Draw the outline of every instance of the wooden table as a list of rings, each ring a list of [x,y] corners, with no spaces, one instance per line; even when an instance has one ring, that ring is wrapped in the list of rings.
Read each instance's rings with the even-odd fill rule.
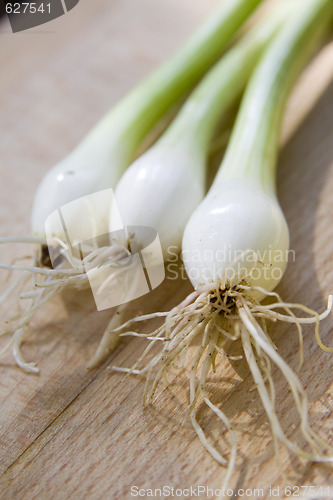
[[[131,499],[131,485],[143,488],[206,486],[214,489],[221,486],[226,472],[203,449],[190,424],[182,425],[187,394],[186,370],[182,370],[152,408],[142,408],[143,380],[132,376],[124,383],[120,374],[113,374],[104,367],[89,373],[84,367],[97,346],[111,311],[97,312],[91,294],[87,292],[59,296],[34,319],[23,348],[25,359],[38,361],[40,375],[27,375],[17,368],[10,353],[1,359],[0,454],[0,497],[4,499]],[[29,215],[36,186],[45,172],[70,151],[105,111],[146,74],[175,50],[206,14],[217,4],[217,0],[159,0],[81,0],[75,9],[51,23],[29,31],[13,35],[6,20],[0,26],[0,101],[1,235],[29,235]],[[283,134],[283,146],[278,173],[279,197],[291,230],[291,247],[297,255],[277,290],[286,300],[304,303],[319,311],[325,309],[327,296],[333,287],[333,195],[333,44],[329,44],[317,57],[304,74],[290,101]],[[218,396],[228,416],[234,419],[239,441],[238,465],[229,487],[248,489],[247,498],[271,498],[269,487],[278,488],[276,498],[284,498],[284,486],[314,485],[333,488],[332,467],[300,462],[281,449],[281,464],[276,460],[266,416],[255,392],[249,392],[252,382],[245,364],[236,372],[226,361],[220,364],[212,388],[213,396]],[[332,418],[333,396],[332,372],[333,356],[319,350],[310,327],[305,329],[305,362],[299,376],[307,390],[313,426],[333,444]],[[149,300],[136,300],[131,305],[129,315],[142,311],[168,310],[191,290],[189,282],[180,279],[166,282],[151,294]],[[297,335],[293,329],[284,325],[273,325],[274,338],[281,354],[293,368],[297,367]],[[295,416],[286,384],[275,371],[279,412],[283,424],[291,437],[295,437]],[[131,339],[120,346],[112,357],[112,364],[129,367],[145,344],[139,339]],[[32,251],[26,245],[1,246],[1,263]],[[205,409],[198,415],[209,435],[218,436],[219,424]],[[322,340],[332,346],[332,316],[321,327]],[[3,306],[1,320],[7,319],[16,304],[14,298]],[[1,289],[7,288],[4,272]],[[200,498],[214,498],[207,493]]]

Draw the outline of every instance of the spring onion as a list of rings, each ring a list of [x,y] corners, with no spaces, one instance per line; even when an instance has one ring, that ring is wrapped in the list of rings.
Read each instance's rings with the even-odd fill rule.
[[[299,11],[288,20],[265,52],[248,85],[226,154],[213,184],[204,200],[193,213],[186,227],[183,239],[183,257],[187,273],[196,290],[170,312],[139,316],[121,326],[126,329],[131,323],[165,315],[164,324],[152,333],[141,335],[150,339],[149,345],[132,368],[111,367],[115,370],[147,376],[144,401],[153,403],[160,381],[165,381],[167,371],[198,337],[189,376],[190,396],[188,415],[203,445],[220,464],[227,465],[227,460],[208,440],[195,415],[200,397],[225,425],[231,436],[232,444],[226,481],[228,482],[235,465],[237,445],[235,434],[228,418],[218,406],[209,399],[206,381],[211,370],[215,371],[216,359],[221,355],[228,354],[228,342],[240,339],[243,352],[271,426],[275,447],[279,441],[296,455],[312,461],[329,462],[333,460],[327,453],[329,445],[315,433],[309,425],[307,397],[299,378],[278,353],[269,336],[266,322],[280,320],[296,325],[302,344],[302,325],[313,323],[319,346],[332,353],[333,348],[324,347],[319,335],[319,322],[332,311],[333,296],[329,297],[327,310],[321,315],[300,304],[286,304],[274,290],[286,268],[289,245],[288,227],[276,196],[275,171],[281,122],[287,99],[298,74],[323,36],[333,15],[333,4],[331,0],[304,0],[299,7]],[[283,430],[277,414],[275,389],[271,371],[271,361],[277,366],[287,381],[300,419],[300,429],[309,450],[298,447]],[[161,351],[141,368],[142,361],[158,340],[163,340]],[[264,306],[261,299],[268,296],[276,300]],[[310,317],[296,317],[295,309],[307,313]]]

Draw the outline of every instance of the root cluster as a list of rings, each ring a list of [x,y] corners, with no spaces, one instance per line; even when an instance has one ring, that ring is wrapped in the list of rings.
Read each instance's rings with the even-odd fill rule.
[[[31,321],[39,310],[53,297],[65,290],[69,289],[84,290],[90,287],[87,272],[108,262],[112,263],[128,255],[128,251],[117,245],[105,247],[80,247],[80,255],[67,251],[62,252],[59,262],[55,268],[48,267],[49,262],[48,255],[42,250],[46,247],[40,239],[28,238],[19,240],[6,238],[0,241],[4,243],[17,242],[41,244],[40,254],[24,258],[29,262],[25,264],[13,263],[9,265],[0,264],[0,269],[8,271],[10,275],[17,270],[19,274],[18,278],[12,281],[0,298],[0,304],[4,303],[9,296],[15,294],[18,298],[18,313],[13,316],[6,321],[6,327],[0,332],[0,336],[10,335],[10,340],[0,352],[0,357],[11,347],[17,365],[28,373],[38,373],[37,363],[25,361],[21,351],[21,346]],[[116,279],[113,272],[109,279]],[[59,240],[59,246],[64,245]],[[112,322],[107,331],[112,327]],[[96,359],[95,364],[100,360]]]
[[[137,317],[123,325],[117,331],[126,329],[135,322],[148,320],[157,316],[164,316],[164,323],[152,333],[146,334],[129,331],[121,335],[132,335],[146,337],[150,343],[132,368],[112,367],[113,370],[145,376],[144,403],[154,403],[161,382],[166,382],[169,369],[177,366],[181,358],[191,345],[196,341],[189,369],[189,404],[187,413],[200,440],[209,453],[222,465],[228,465],[227,482],[235,466],[237,446],[236,435],[229,420],[220,405],[213,404],[209,397],[207,383],[210,373],[216,372],[216,361],[219,356],[228,357],[227,346],[232,341],[240,340],[243,352],[242,356],[246,361],[270,424],[276,449],[278,442],[282,443],[294,454],[310,461],[329,462],[333,460],[327,453],[330,449],[329,445],[314,432],[309,423],[308,401],[307,396],[299,378],[278,352],[267,331],[267,323],[281,321],[294,324],[298,332],[300,347],[300,368],[303,362],[303,341],[302,324],[314,323],[317,341],[324,350],[329,351],[333,350],[324,346],[319,335],[319,322],[329,315],[332,308],[332,296],[329,297],[328,306],[325,312],[320,315],[303,305],[286,303],[274,292],[268,293],[259,287],[249,287],[245,283],[232,287],[208,286],[198,289],[168,313],[159,313]],[[273,362],[287,381],[299,418],[299,427],[305,442],[305,450],[289,439],[282,427],[276,409],[276,397],[275,386],[272,373]],[[228,461],[208,440],[196,417],[198,403],[202,401],[214,412],[228,431],[231,439],[230,455]],[[252,298],[255,292],[265,293],[274,299],[272,303],[264,305]],[[148,354],[158,342],[161,346],[160,352],[147,361]],[[307,314],[307,317],[299,317],[294,314],[297,310]]]

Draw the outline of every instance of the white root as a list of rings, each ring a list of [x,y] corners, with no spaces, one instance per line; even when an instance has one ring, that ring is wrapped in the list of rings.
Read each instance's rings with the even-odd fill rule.
[[[118,245],[107,247],[85,247],[83,251],[85,256],[81,259],[69,253],[63,253],[63,259],[55,269],[44,267],[35,256],[30,258],[32,264],[28,265],[8,264],[10,265],[0,264],[0,269],[12,272],[20,272],[19,278],[10,283],[0,297],[0,305],[10,296],[15,292],[18,298],[18,313],[7,319],[5,328],[0,332],[0,336],[12,335],[12,339],[0,352],[1,357],[12,345],[14,358],[18,366],[28,373],[38,373],[38,369],[35,363],[26,362],[22,356],[21,347],[26,332],[32,319],[51,298],[67,289],[86,290],[90,285],[87,272],[107,263],[111,263],[128,255],[129,251]],[[96,367],[117,345],[119,341],[119,334],[109,333],[123,321],[123,314],[113,316],[99,347],[88,368]],[[46,243],[40,238],[1,238],[0,243]],[[22,307],[22,300],[26,301],[29,298],[29,304]],[[30,279],[32,283],[29,289]],[[58,241],[60,246],[62,242]]]
[[[114,329],[122,323],[122,319],[126,310],[126,304],[124,304],[118,308],[116,312],[112,317],[106,329],[95,353],[87,365],[87,369],[91,370],[99,366],[108,356],[112,352],[118,347],[120,340],[120,332],[114,332]]]
[[[165,316],[164,323],[152,333],[144,334],[127,331],[123,334],[143,337],[150,342],[140,357],[132,368],[109,367],[127,374],[146,375],[144,402],[150,404],[154,402],[159,385],[165,379],[170,367],[176,368],[176,362],[188,349],[195,339],[201,338],[192,358],[189,376],[189,405],[185,420],[189,418],[201,442],[205,448],[218,463],[228,467],[225,484],[227,484],[236,465],[237,442],[235,433],[228,418],[218,405],[212,403],[208,395],[207,383],[210,373],[216,371],[216,359],[221,356],[229,358],[227,344],[240,339],[244,354],[234,359],[246,359],[257,390],[271,425],[272,435],[276,453],[278,453],[278,442],[282,443],[296,456],[314,462],[333,462],[333,457],[327,454],[333,450],[311,427],[308,420],[309,413],[306,393],[297,375],[283,359],[267,333],[266,321],[281,321],[294,324],[298,332],[300,351],[303,351],[303,339],[302,324],[314,324],[317,342],[322,349],[332,352],[333,348],[324,346],[319,335],[319,322],[326,318],[332,310],[333,296],[329,296],[327,308],[321,315],[303,305],[283,302],[279,295],[274,292],[266,293],[275,299],[275,303],[264,305],[253,299],[251,295],[251,291],[264,291],[259,287],[249,287],[245,283],[231,288],[206,286],[195,291],[180,304],[167,313],[156,313],[134,318],[115,330],[119,332],[124,330],[134,323]],[[276,394],[272,371],[272,363],[279,369],[287,381],[299,416],[299,429],[309,450],[304,449],[293,442],[283,429],[276,410]],[[198,401],[204,401],[224,425],[231,439],[228,461],[209,441],[197,418]],[[160,350],[143,364],[153,347],[160,345]],[[309,315],[308,317],[298,317],[294,310],[299,310]],[[300,359],[300,367],[304,359],[301,352]]]
[[[46,245],[47,243],[45,239],[46,238],[30,237],[1,237],[0,240],[0,244],[17,243],[21,243],[26,244],[30,243],[33,244]]]

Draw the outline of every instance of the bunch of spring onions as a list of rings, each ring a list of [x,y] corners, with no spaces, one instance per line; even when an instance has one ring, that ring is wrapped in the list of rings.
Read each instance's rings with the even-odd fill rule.
[[[23,271],[19,279],[12,284],[1,297],[2,302],[13,292],[19,293],[33,275],[33,289],[20,295],[22,299],[31,299],[31,305],[18,317],[14,317],[2,334],[13,334],[10,343],[5,347],[4,351],[12,345],[16,363],[27,372],[38,372],[36,365],[23,360],[20,348],[25,330],[34,315],[46,302],[65,288],[83,289],[89,287],[88,272],[97,268],[107,261],[112,262],[128,256],[128,249],[126,245],[104,243],[97,242],[97,236],[108,235],[111,203],[110,190],[115,188],[120,177],[133,158],[144,138],[154,125],[198,80],[219,56],[237,30],[262,0],[233,0],[229,2],[222,2],[219,8],[199,29],[178,53],[123,99],[90,133],[85,139],[68,157],[53,168],[42,181],[35,196],[32,215],[33,238],[2,238],[1,243],[15,242],[34,243],[40,244],[40,253],[33,258],[33,265],[0,265],[1,269]],[[199,187],[192,209],[188,213],[188,217],[201,198],[202,188]],[[254,59],[260,50],[260,39],[249,55]],[[242,85],[251,65],[251,61],[241,77]],[[74,230],[74,237],[67,237],[72,234],[69,228]],[[239,93],[239,85],[233,94]],[[145,225],[152,225],[148,219]],[[181,227],[177,236],[181,235]]]
[[[333,15],[332,0],[303,0],[280,2],[277,8],[262,25],[256,27],[228,51],[203,79],[190,96],[174,121],[154,146],[132,164],[121,178],[143,138],[160,117],[193,86],[211,65],[237,29],[260,2],[256,0],[234,0],[222,3],[221,8],[178,54],[119,104],[69,157],[51,171],[42,182],[36,196],[32,217],[34,238],[21,240],[41,244],[42,251],[33,266],[0,266],[5,269],[25,271],[1,299],[20,288],[29,275],[33,275],[34,290],[20,295],[33,300],[31,306],[2,333],[13,333],[10,341],[17,364],[27,372],[38,372],[36,365],[23,360],[20,348],[25,329],[33,316],[45,302],[66,287],[85,288],[89,286],[88,273],[130,256],[129,239],[134,240],[138,249],[144,246],[142,227],[153,227],[158,233],[165,258],[170,246],[181,249],[186,269],[195,291],[170,312],[137,317],[118,328],[111,322],[90,365],[94,367],[112,350],[121,331],[131,323],[159,316],[166,317],[162,326],[148,336],[150,343],[134,367],[113,369],[147,376],[145,401],[153,402],[160,381],[195,340],[201,339],[192,361],[189,380],[190,396],[188,415],[202,443],[220,464],[227,465],[227,459],[210,444],[196,418],[196,409],[201,398],[230,431],[232,443],[227,480],[235,466],[237,442],[227,415],[209,399],[206,381],[220,355],[228,354],[228,342],[239,340],[275,437],[296,455],[315,461],[331,461],[325,452],[329,448],[309,426],[306,394],[298,377],[278,353],[268,334],[266,322],[279,320],[294,324],[298,330],[302,363],[302,324],[314,322],[317,341],[322,348],[330,352],[320,341],[318,325],[332,310],[332,296],[325,312],[320,315],[302,305],[285,303],[273,290],[281,279],[287,264],[289,241],[288,227],[276,197],[275,169],[281,123],[285,104],[297,75],[322,38]],[[209,142],[221,116],[240,96],[250,77],[227,152],[214,182],[205,199],[205,168]],[[287,437],[277,416],[274,383],[271,372],[271,361],[279,368],[288,381],[301,422],[300,427],[309,449],[301,449]],[[96,238],[119,230],[119,217],[125,227],[135,228],[100,246]],[[141,368],[142,361],[156,344],[164,345],[161,351]],[[267,306],[260,303],[267,295],[276,300]],[[110,188],[115,188],[116,207],[111,203]],[[53,245],[46,247],[45,224]],[[297,309],[309,314],[305,319],[295,315]],[[68,238],[68,227],[75,227],[75,237]],[[50,268],[50,258],[56,268]],[[67,228],[63,223],[65,212]]]
[[[333,348],[324,346],[319,335],[319,322],[328,316],[332,309],[333,297],[329,297],[327,310],[320,314],[300,304],[286,304],[274,290],[284,274],[288,259],[289,235],[287,224],[276,197],[275,172],[280,130],[285,105],[293,85],[302,68],[324,36],[333,16],[333,4],[331,0],[304,0],[298,4],[298,11],[288,19],[265,51],[248,84],[227,151],[214,181],[207,195],[192,214],[186,226],[182,243],[182,253],[187,274],[196,290],[169,312],[139,316],[125,323],[115,334],[136,322],[164,316],[164,324],[149,334],[127,331],[124,335],[141,335],[148,338],[149,344],[132,368],[112,367],[116,371],[146,375],[145,402],[150,403],[154,401],[160,382],[165,382],[169,369],[178,366],[181,358],[186,351],[192,352],[189,380],[190,397],[188,415],[203,445],[220,464],[228,465],[227,482],[235,466],[237,446],[236,437],[230,421],[222,409],[210,400],[207,382],[209,374],[216,369],[217,358],[227,355],[230,341],[240,341],[243,353],[271,426],[275,447],[279,443],[284,444],[293,454],[311,461],[332,462],[331,447],[309,425],[307,396],[299,378],[279,354],[268,333],[267,322],[281,321],[294,324],[298,330],[302,365],[302,324],[315,324],[316,339],[321,348],[328,352],[333,352]],[[279,369],[288,383],[300,420],[299,427],[306,446],[300,447],[288,437],[278,417],[274,381],[272,375],[272,363]],[[196,411],[201,400],[213,411],[229,431],[232,443],[229,461],[209,442],[196,417]],[[149,352],[158,345],[162,346],[159,352],[143,364]],[[271,303],[264,305],[260,302],[267,296],[273,298]],[[306,313],[307,317],[296,317],[296,310]]]

